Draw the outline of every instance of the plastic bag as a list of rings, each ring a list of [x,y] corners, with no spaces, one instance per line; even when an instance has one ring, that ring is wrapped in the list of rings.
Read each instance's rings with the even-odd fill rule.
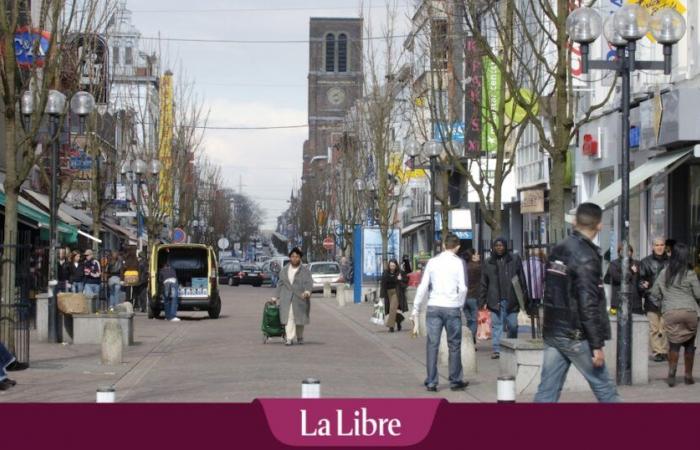
[[[385,320],[384,303],[382,299],[375,300],[372,316],[370,320],[373,323],[377,325],[383,326]]]
[[[490,312],[486,309],[481,309],[478,311],[477,322],[478,323],[476,337],[479,340],[487,340],[491,338],[492,329],[491,326],[491,317]]]

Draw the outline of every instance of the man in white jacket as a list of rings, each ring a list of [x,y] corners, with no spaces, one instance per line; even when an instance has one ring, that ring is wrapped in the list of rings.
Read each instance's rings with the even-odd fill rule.
[[[427,331],[427,377],[425,383],[427,390],[433,392],[437,391],[438,379],[437,363],[440,341],[443,327],[446,331],[449,351],[449,378],[451,390],[464,390],[469,383],[463,381],[463,372],[461,360],[461,346],[462,322],[461,313],[467,292],[464,267],[462,260],[457,255],[460,245],[459,237],[452,235],[448,235],[444,242],[445,251],[430,259],[427,264],[415,297],[412,315],[413,322],[417,323],[420,310],[427,297],[426,327]]]

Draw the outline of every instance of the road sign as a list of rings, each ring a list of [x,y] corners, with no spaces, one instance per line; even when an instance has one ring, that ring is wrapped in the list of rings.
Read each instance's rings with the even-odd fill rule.
[[[187,237],[185,231],[180,228],[175,228],[173,231],[173,242],[176,243],[185,243],[187,239]]]
[[[332,250],[335,246],[335,242],[333,238],[332,237],[328,237],[324,239],[323,243],[323,247],[327,250]]]
[[[115,212],[115,217],[130,217],[135,218],[137,215],[138,214],[134,211],[127,211],[123,212]]]
[[[224,250],[228,249],[230,245],[230,243],[228,239],[224,237],[220,239],[219,239],[217,244],[219,248],[219,249]]]

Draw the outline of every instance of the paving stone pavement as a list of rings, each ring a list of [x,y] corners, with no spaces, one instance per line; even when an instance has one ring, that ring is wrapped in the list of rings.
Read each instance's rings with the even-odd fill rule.
[[[220,320],[209,320],[205,313],[180,313],[181,323],[171,323],[161,320],[149,320],[140,313],[135,319],[135,345],[125,349],[123,365],[101,366],[99,345],[68,345],[31,342],[31,368],[10,374],[19,384],[9,391],[0,392],[0,402],[94,402],[96,388],[105,385],[115,385],[119,402],[249,402],[256,398],[283,397],[300,397],[302,379],[312,376],[322,381],[322,397],[387,397],[444,398],[452,402],[495,402],[499,363],[490,359],[489,342],[479,342],[477,346],[477,375],[468,379],[470,386],[465,392],[451,392],[448,388],[446,368],[441,368],[441,390],[435,394],[426,392],[422,384],[425,374],[425,338],[411,338],[409,331],[393,333],[370,322],[372,306],[366,303],[339,307],[333,298],[312,297],[311,323],[305,333],[305,345],[285,347],[279,338],[263,345],[260,324],[263,304],[274,293],[271,288],[233,287],[224,286],[222,290],[223,311]],[[668,388],[664,382],[666,364],[651,362],[650,367],[651,384],[645,386],[623,387],[619,390],[624,400],[630,402],[700,402],[700,385]],[[596,399],[589,393],[563,393],[563,402],[590,402]],[[519,396],[518,402],[532,401],[532,396]]]

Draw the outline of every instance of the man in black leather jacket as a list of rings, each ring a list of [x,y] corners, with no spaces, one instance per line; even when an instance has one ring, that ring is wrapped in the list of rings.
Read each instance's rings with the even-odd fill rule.
[[[558,402],[571,363],[584,375],[599,402],[619,402],[620,398],[605,365],[603,349],[605,341],[609,339],[611,334],[602,279],[602,259],[599,248],[592,242],[602,228],[602,210],[597,204],[583,203],[577,208],[575,232],[557,245],[550,255],[545,281],[543,334],[545,343],[541,380],[535,399],[536,402]]]
[[[652,296],[651,289],[661,271],[667,266],[668,260],[666,253],[666,241],[662,238],[654,238],[652,249],[652,254],[643,259],[640,264],[639,291],[644,303],[644,311],[647,316],[649,324],[649,336],[653,359],[658,362],[665,361],[668,349],[668,343],[664,331],[663,321],[659,305],[659,301]]]

